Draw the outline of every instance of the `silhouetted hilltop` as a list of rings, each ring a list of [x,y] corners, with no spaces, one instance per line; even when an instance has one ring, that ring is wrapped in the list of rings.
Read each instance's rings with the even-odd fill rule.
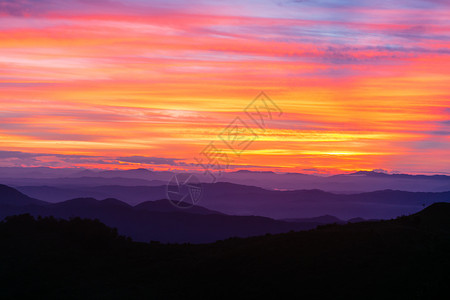
[[[409,220],[413,220],[420,226],[426,229],[430,228],[435,229],[442,230],[449,234],[450,234],[450,203],[434,203],[428,207],[418,213],[414,214],[409,217],[404,217],[404,219]]]
[[[270,298],[283,298],[294,295],[307,299],[329,298],[338,299],[440,299],[448,287],[450,263],[448,256],[450,249],[449,228],[450,204],[440,203],[432,205],[419,213],[389,221],[367,222],[343,225],[325,225],[315,230],[263,236],[241,239],[234,238],[210,244],[198,245],[181,244],[135,243],[117,235],[116,231],[108,228],[97,221],[75,219],[68,221],[47,218],[35,219],[28,215],[11,217],[0,223],[0,264],[0,297],[5,298],[35,297],[40,298],[106,298],[110,299],[129,298],[223,298],[227,297]]]
[[[355,223],[367,221],[365,219],[358,217],[355,218],[352,218],[347,221],[349,223]]]
[[[314,217],[308,218],[299,218],[287,219],[283,219],[284,221],[293,222],[314,222],[320,224],[331,224],[336,223],[340,224],[341,223],[345,223],[345,221],[330,215],[325,215],[323,216]]]
[[[105,247],[114,246],[113,243],[120,242],[131,242],[131,239],[118,235],[117,230],[109,227],[97,220],[77,218],[73,218],[69,220],[59,219],[52,217],[41,217],[35,218],[29,214],[6,217],[0,226],[2,238],[8,238],[25,243],[35,243],[46,246],[44,247],[61,245],[74,247],[74,249],[87,246],[92,251],[94,245],[97,247]]]

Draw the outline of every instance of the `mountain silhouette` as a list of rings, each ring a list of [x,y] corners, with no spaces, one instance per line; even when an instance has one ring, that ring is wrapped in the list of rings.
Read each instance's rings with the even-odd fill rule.
[[[35,216],[54,216],[63,218],[80,217],[98,219],[107,225],[118,229],[120,234],[127,235],[138,241],[185,242],[209,242],[234,236],[245,237],[268,233],[279,233],[291,230],[307,230],[326,223],[342,223],[343,218],[355,222],[385,218],[416,212],[423,208],[423,203],[430,204],[434,202],[449,201],[450,193],[416,193],[389,190],[358,194],[335,194],[317,190],[287,191],[271,191],[256,187],[223,183],[203,184],[205,200],[201,202],[203,206],[197,206],[187,209],[177,209],[166,200],[162,201],[166,191],[161,187],[143,187],[139,188],[115,186],[103,188],[104,192],[118,191],[124,197],[128,194],[133,196],[133,189],[140,193],[145,192],[146,198],[161,197],[152,201],[146,201],[138,205],[130,205],[108,195],[105,200],[99,201],[91,197],[80,197],[67,201],[52,204],[37,200],[5,186],[5,195],[0,197],[0,218],[15,214],[29,213]],[[318,219],[307,217],[298,217],[299,213],[305,215],[323,216]],[[15,202],[10,199],[23,199]],[[270,217],[255,217],[267,215]],[[10,194],[12,198],[5,196]]]
[[[312,222],[320,224],[334,224],[332,223],[342,224],[346,222],[334,216],[329,215],[325,215],[323,216],[314,217],[308,218],[299,218],[287,219],[283,219],[284,221],[293,222]]]
[[[257,215],[277,219],[297,219],[328,215],[332,215],[342,220],[346,220],[357,217],[368,219],[388,219],[404,214],[410,214],[419,211],[424,207],[436,202],[450,202],[450,192],[411,192],[395,190],[388,190],[351,194],[338,194],[315,189],[309,190],[290,190],[286,191],[274,190],[269,190],[258,187],[222,182],[212,184],[203,184],[203,197],[198,204],[207,209],[231,215]],[[152,186],[119,186],[66,187],[42,187],[38,186],[16,187],[22,192],[32,197],[50,202],[58,202],[73,198],[93,197],[97,199],[115,198],[134,206],[142,202],[160,200],[166,198],[166,185]]]
[[[135,206],[136,209],[148,211],[159,212],[177,212],[177,213],[181,212],[180,208],[176,207],[172,204],[166,199],[162,200],[146,201],[139,204]],[[217,211],[207,209],[203,207],[199,206],[191,206],[188,204],[183,205],[182,203],[178,204],[183,207],[182,212],[187,213],[204,215],[215,214],[224,214]]]
[[[369,171],[360,171],[348,174],[340,174],[326,177],[299,173],[277,173],[269,171],[258,172],[260,171],[239,170],[234,172],[224,172],[219,179],[221,181],[244,185],[258,186],[266,189],[291,190],[318,189],[335,193],[359,193],[390,189],[414,192],[444,192],[450,190],[450,176],[442,175],[421,175],[399,174],[388,174],[383,172]],[[86,170],[71,168],[38,168],[0,167],[0,177],[3,184],[18,186],[47,186],[62,187],[75,186],[122,185],[126,186],[147,185],[165,185],[175,173],[168,171],[151,171],[146,169],[114,170],[103,171],[95,170]],[[195,175],[203,182],[210,182],[210,176],[199,173]]]
[[[440,299],[448,287],[450,263],[448,256],[450,248],[450,203],[436,203],[415,214],[386,221],[375,221],[342,225],[324,225],[314,230],[244,238],[232,238],[209,244],[196,245],[184,244],[134,243],[100,222],[86,219],[58,220],[51,217],[36,219],[29,215],[9,217],[4,222],[0,222],[0,258],[2,267],[0,271],[0,298],[80,298],[88,296],[108,299],[161,297],[186,299],[246,297],[251,298],[285,298],[297,295],[307,299]],[[83,200],[88,205],[96,204],[90,200]]]
[[[47,204],[46,202],[35,199],[28,196],[22,193],[15,189],[5,185],[0,184],[0,205],[22,206],[27,205],[35,204],[36,205],[43,205]]]
[[[198,206],[187,209],[176,209],[167,199],[154,202],[145,202],[134,207],[116,199],[110,198],[102,200],[87,197],[73,199],[57,203],[49,203],[32,199],[33,202],[18,202],[13,206],[7,206],[0,204],[0,217],[28,213],[34,216],[52,216],[66,219],[78,217],[93,219],[97,219],[109,226],[117,228],[119,233],[130,237],[137,241],[147,242],[151,240],[165,242],[188,242],[195,243],[210,242],[231,237],[246,237],[269,233],[276,233],[287,232],[291,230],[308,230],[316,227],[318,223],[312,222],[294,223],[275,220],[266,217],[248,216],[230,216]],[[11,188],[4,188],[6,195],[0,197],[5,200],[8,195],[19,195],[26,199],[31,199],[19,192]],[[6,201],[7,204],[15,202],[15,198]]]

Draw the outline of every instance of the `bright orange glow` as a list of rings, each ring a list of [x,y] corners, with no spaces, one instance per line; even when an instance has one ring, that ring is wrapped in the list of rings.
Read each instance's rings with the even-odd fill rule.
[[[126,1],[110,2],[105,10],[103,2],[69,1],[61,8],[23,1],[21,6],[0,10],[0,151],[17,151],[39,154],[31,159],[0,155],[0,165],[109,168],[197,169],[195,158],[212,141],[221,142],[218,135],[239,115],[259,136],[238,158],[230,149],[223,149],[232,159],[235,168],[301,172],[314,168],[326,173],[359,170],[383,169],[414,173],[428,172],[439,173],[450,172],[450,8],[443,3],[420,10],[400,4],[383,10],[362,6],[342,6],[331,8],[317,4],[298,9],[289,6],[263,1],[251,8],[239,2],[188,5],[184,2],[175,1],[174,9],[169,9],[160,2]],[[265,91],[284,113],[268,122],[266,131],[261,131],[242,111],[261,91]],[[118,158],[128,156],[164,158],[168,161],[145,163],[126,162]]]

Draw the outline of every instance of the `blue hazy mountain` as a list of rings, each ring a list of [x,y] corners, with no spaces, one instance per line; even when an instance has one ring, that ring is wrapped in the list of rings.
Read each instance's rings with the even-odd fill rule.
[[[220,181],[244,185],[258,186],[267,189],[289,190],[310,189],[318,189],[331,192],[344,193],[358,193],[389,189],[416,192],[439,192],[450,191],[450,176],[438,175],[387,174],[382,172],[370,171],[361,171],[348,174],[342,174],[330,176],[320,176],[297,173],[281,173],[240,170],[231,172],[226,172],[216,178]],[[105,171],[68,168],[69,169],[41,168],[12,168],[0,167],[0,178],[2,183],[17,186],[24,186],[28,185],[37,186],[47,185],[54,186],[79,186],[84,185],[88,186],[99,185],[154,185],[167,183],[175,173],[168,171],[151,171],[146,169],[114,170]],[[199,172],[196,176],[206,183],[210,182],[211,178]],[[47,179],[59,179],[53,182]]]
[[[298,223],[293,223],[255,216],[232,216],[197,206],[186,209],[178,209],[166,200],[142,203],[134,207],[116,199],[97,200],[93,198],[78,198],[56,203],[48,203],[31,198],[9,187],[1,185],[0,191],[5,193],[0,195],[0,217],[2,218],[13,215],[28,213],[34,216],[52,216],[60,218],[70,218],[79,217],[97,219],[109,226],[117,228],[119,233],[131,237],[135,240],[147,242],[151,240],[166,242],[190,242],[194,243],[209,242],[236,236],[245,237],[271,233],[287,232],[291,230],[302,230],[315,228],[319,223],[310,222]]]
[[[202,207],[232,215],[256,215],[279,219],[307,218],[325,215],[332,215],[344,220],[357,217],[368,219],[380,219],[393,218],[401,215],[414,213],[435,202],[448,202],[450,198],[450,192],[412,192],[392,190],[388,190],[351,194],[343,194],[327,192],[320,190],[296,190],[290,191],[269,190],[258,187],[241,185],[223,182],[212,184],[203,184],[203,197],[199,203]],[[166,184],[157,186],[102,186],[84,187],[18,186],[17,189],[32,197],[50,202],[58,202],[73,198],[79,198],[94,197],[98,199],[115,198],[132,205],[136,205],[143,202],[158,200],[166,198]]]

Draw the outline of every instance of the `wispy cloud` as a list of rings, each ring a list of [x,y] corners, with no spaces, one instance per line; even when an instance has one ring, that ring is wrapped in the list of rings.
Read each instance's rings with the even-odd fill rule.
[[[450,17],[448,1],[355,1],[314,0],[294,1],[180,1],[100,0],[92,1],[74,0],[62,1],[2,0],[0,4],[0,106],[0,139],[2,150],[19,151],[16,157],[2,157],[2,164],[53,165],[125,166],[144,164],[166,167],[192,167],[194,157],[262,90],[266,90],[284,111],[283,119],[273,122],[265,135],[256,141],[236,165],[259,166],[278,166],[286,170],[318,169],[323,170],[386,169],[431,171],[450,167],[447,155],[449,109]]]
[[[137,156],[121,157],[115,157],[84,155],[61,154],[49,153],[34,153],[18,151],[0,151],[0,166],[8,166],[12,165],[17,166],[39,166],[43,165],[48,166],[58,166],[73,165],[89,167],[103,164],[112,165],[116,167],[125,166],[131,167],[134,165],[155,166],[164,165],[169,167],[172,166],[185,166],[186,164],[181,161],[181,159],[154,157]]]

